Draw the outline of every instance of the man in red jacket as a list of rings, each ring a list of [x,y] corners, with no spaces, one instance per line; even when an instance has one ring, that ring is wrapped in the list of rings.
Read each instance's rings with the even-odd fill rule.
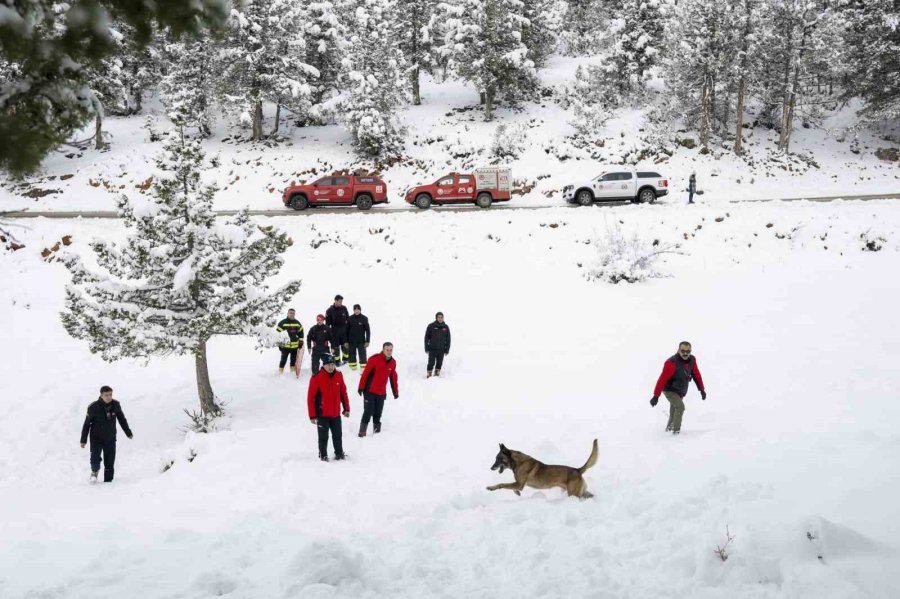
[[[689,383],[694,380],[703,401],[707,396],[704,384],[695,358],[692,354],[691,343],[684,341],[679,344],[678,352],[664,363],[663,370],[657,382],[650,404],[654,408],[657,404],[660,393],[664,394],[670,403],[669,419],[666,429],[676,435],[680,434],[682,418],[685,409],[683,400],[688,390]]]
[[[322,461],[328,461],[327,450],[329,431],[331,432],[335,455],[334,460],[343,460],[346,456],[343,451],[342,444],[342,433],[340,416],[349,417],[350,413],[350,405],[346,387],[342,374],[336,370],[335,363],[333,356],[327,354],[322,357],[323,369],[310,379],[308,394],[308,407],[310,422],[318,426],[318,436],[319,456]]]
[[[396,369],[396,361],[392,358],[393,344],[387,341],[383,346],[382,352],[369,359],[360,379],[358,390],[359,395],[364,396],[364,411],[361,422],[358,437],[365,437],[367,433],[367,427],[370,419],[374,420],[373,433],[378,434],[381,430],[381,417],[386,396],[386,389],[389,381],[393,396],[395,400],[399,397],[398,380]]]

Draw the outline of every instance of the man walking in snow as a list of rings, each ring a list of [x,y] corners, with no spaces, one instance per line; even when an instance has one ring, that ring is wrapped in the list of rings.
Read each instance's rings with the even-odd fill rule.
[[[657,405],[660,393],[663,393],[670,404],[669,418],[666,430],[676,435],[680,434],[682,416],[685,410],[683,399],[687,393],[689,384],[693,379],[700,392],[703,401],[707,396],[700,372],[695,358],[692,354],[691,343],[684,341],[679,344],[677,353],[666,360],[650,401],[652,408]]]
[[[117,421],[129,439],[133,438],[133,434],[124,415],[120,403],[112,398],[113,390],[108,386],[102,386],[100,390],[100,397],[88,406],[87,413],[81,433],[80,446],[84,448],[90,436],[90,449],[91,483],[96,483],[102,458],[104,466],[104,482],[112,482],[114,475],[114,468],[116,449]]]
[[[693,204],[693,197],[696,191],[696,175],[693,171],[689,178],[688,193],[689,191],[689,204]]]
[[[288,335],[288,342],[284,343],[279,346],[281,352],[281,356],[279,364],[279,374],[283,374],[288,358],[290,359],[290,367],[295,372],[298,379],[300,375],[300,365],[298,362],[298,352],[302,351],[304,339],[304,332],[303,327],[299,321],[295,319],[295,310],[292,308],[287,311],[287,317],[278,323],[276,330],[280,332],[286,332]]]
[[[347,329],[349,321],[349,314],[347,308],[342,304],[343,298],[341,295],[336,295],[334,299],[334,304],[326,310],[326,324],[331,327],[332,337],[332,347],[336,363],[339,366],[347,362],[349,358],[348,347]]]
[[[317,425],[319,456],[322,461],[328,461],[327,448],[329,433],[331,433],[335,460],[342,460],[346,457],[342,445],[342,430],[340,416],[348,418],[350,414],[350,406],[345,383],[342,374],[336,369],[333,357],[326,354],[323,358],[323,369],[311,378],[308,393],[308,409],[310,422]]]
[[[311,365],[312,375],[314,376],[319,372],[320,364],[326,356],[330,356],[330,348],[333,347],[333,342],[331,330],[325,323],[325,315],[319,314],[316,319],[318,323],[311,328],[307,337],[307,346],[311,353]]]
[[[370,330],[368,318],[361,313],[361,308],[359,304],[353,305],[353,314],[349,317],[348,330],[349,360],[349,364],[350,368],[355,370],[358,365],[365,369],[367,361],[367,350],[370,340]]]
[[[451,340],[451,336],[449,327],[444,321],[444,316],[442,312],[436,312],[435,321],[427,326],[424,341],[425,351],[428,355],[427,373],[425,378],[429,378],[433,375],[440,376],[444,356],[449,354]]]
[[[373,419],[373,434],[381,433],[381,417],[386,397],[386,389],[389,381],[394,399],[398,399],[399,395],[398,380],[396,369],[396,362],[392,357],[393,345],[389,342],[385,342],[381,353],[374,356],[369,360],[359,381],[358,392],[364,399],[364,411],[361,422],[358,437],[366,437],[369,420]]]

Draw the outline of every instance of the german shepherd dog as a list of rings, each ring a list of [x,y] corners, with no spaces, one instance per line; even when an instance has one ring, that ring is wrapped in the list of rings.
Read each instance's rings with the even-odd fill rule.
[[[568,495],[583,498],[589,498],[594,496],[587,491],[586,484],[582,476],[584,472],[595,465],[598,455],[598,441],[594,439],[592,451],[586,463],[580,468],[558,465],[547,465],[521,452],[506,448],[504,444],[499,445],[500,449],[491,470],[498,470],[501,474],[506,469],[510,469],[514,472],[515,482],[488,486],[486,490],[493,491],[503,489],[512,489],[518,496],[526,486],[538,489],[545,489],[555,487],[560,487],[566,491]]]

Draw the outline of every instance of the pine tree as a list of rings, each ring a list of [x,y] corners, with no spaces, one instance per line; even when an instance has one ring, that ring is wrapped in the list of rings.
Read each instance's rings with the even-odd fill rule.
[[[457,76],[474,84],[484,99],[484,120],[492,121],[494,102],[498,92],[512,93],[534,70],[534,64],[528,57],[528,49],[522,41],[522,33],[528,22],[524,15],[524,4],[519,0],[450,0],[442,5],[445,33],[441,53],[448,57],[448,66]]]
[[[75,254],[68,255],[65,262],[73,277],[66,290],[66,308],[61,317],[65,328],[72,337],[88,341],[90,349],[108,361],[130,358],[190,354],[194,355],[201,414],[216,416],[221,412],[210,384],[207,361],[207,341],[214,335],[252,335],[268,329],[285,302],[299,291],[300,281],[291,281],[271,293],[265,281],[278,273],[283,263],[282,255],[292,241],[284,234],[252,223],[246,209],[226,222],[216,222],[212,208],[215,189],[200,182],[203,154],[199,141],[186,137],[181,126],[169,134],[157,164],[161,174],[153,185],[154,196],[148,207],[120,198],[119,212],[130,232],[124,244],[101,240],[91,243],[100,269],[92,270]]]
[[[86,70],[117,51],[110,31],[109,14],[134,27],[136,44],[143,46],[149,42],[155,25],[169,29],[177,35],[220,23],[224,17],[224,3],[219,1],[187,2],[180,0],[158,0],[152,3],[135,2],[128,0],[106,0],[102,3],[60,3],[55,0],[30,0],[6,3],[0,23],[0,59],[8,63],[15,74],[0,85],[0,161],[0,167],[18,174],[34,170],[47,153],[67,140],[93,116],[92,107],[94,100],[87,84]]]
[[[400,40],[399,47],[403,54],[409,69],[413,101],[414,105],[421,105],[420,80],[421,71],[428,71],[434,64],[434,30],[437,6],[437,0],[396,0],[396,13],[397,31]]]
[[[611,11],[607,10],[607,0],[568,0],[565,4],[564,18],[560,35],[560,39],[562,50],[565,54],[572,56],[592,54],[598,51],[598,42],[607,23]]]
[[[359,0],[349,27],[350,36],[338,78],[342,92],[333,102],[339,108],[340,119],[353,134],[355,145],[364,153],[385,158],[402,155],[404,130],[398,122],[397,111],[408,99],[404,57],[398,45],[397,22],[392,16],[396,7],[395,0]]]
[[[620,83],[620,91],[625,92],[637,91],[642,89],[651,68],[657,64],[662,54],[660,46],[663,42],[663,29],[667,4],[661,0],[624,0],[621,10],[621,25],[614,37],[614,44],[611,58]]]
[[[220,84],[223,104],[238,115],[240,123],[251,126],[253,140],[263,139],[263,101],[269,101],[280,106],[285,103],[297,106],[298,112],[308,108],[313,89],[310,81],[320,76],[318,70],[305,62],[303,49],[304,43],[300,26],[303,21],[302,4],[295,4],[287,0],[248,0],[241,8],[232,10],[229,33],[224,41],[219,60],[222,67]]]
[[[895,121],[900,119],[900,17],[900,0],[853,0],[844,13],[849,23],[846,34],[846,40],[848,59],[849,85],[844,95],[846,101],[856,96],[861,97],[866,104],[862,112],[864,118],[871,121]]]
[[[527,20],[527,25],[523,27],[522,36],[522,41],[528,50],[528,57],[537,68],[545,66],[548,58],[557,47],[559,34],[562,30],[566,6],[559,0],[522,0],[523,4],[522,14]]]
[[[342,3],[343,10],[332,1],[323,0],[310,3],[305,12],[302,34],[306,47],[305,62],[316,70],[318,74],[314,82],[311,97],[311,111],[309,120],[300,119],[301,123],[321,124],[333,119],[333,98],[339,94],[338,77],[348,35],[346,26],[338,14],[353,14],[345,5],[348,0],[337,0]]]
[[[164,52],[169,68],[160,85],[160,96],[169,117],[173,122],[185,127],[195,127],[201,137],[208,137],[211,133],[214,92],[213,70],[215,50],[210,39],[205,36],[195,40],[187,40],[166,44]]]

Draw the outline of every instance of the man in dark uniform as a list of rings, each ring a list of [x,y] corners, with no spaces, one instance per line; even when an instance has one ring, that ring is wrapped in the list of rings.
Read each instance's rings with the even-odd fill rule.
[[[355,370],[358,366],[365,368],[367,360],[367,350],[370,340],[370,330],[368,318],[362,314],[360,304],[353,305],[353,314],[349,317],[348,332],[349,358],[349,364],[350,368]]]
[[[343,298],[341,295],[335,295],[334,304],[326,310],[326,324],[331,328],[332,334],[332,347],[335,360],[337,366],[343,365],[349,360],[348,333],[347,329],[349,321],[349,314],[347,308],[342,304]]]
[[[91,483],[96,483],[101,461],[101,454],[104,467],[104,482],[112,482],[114,475],[114,468],[116,448],[117,421],[129,439],[134,436],[123,413],[120,403],[112,398],[112,388],[108,386],[101,386],[99,399],[89,405],[81,433],[80,446],[84,448],[90,435],[90,449]]]
[[[679,344],[678,352],[664,362],[663,370],[655,387],[653,396],[650,401],[652,408],[657,405],[660,393],[665,395],[670,404],[669,420],[666,429],[676,435],[680,434],[683,413],[685,409],[683,400],[687,393],[690,381],[694,380],[703,401],[707,396],[704,384],[695,358],[692,354],[691,343],[684,341]]]
[[[299,321],[295,319],[295,310],[292,308],[287,311],[287,317],[278,323],[276,330],[280,332],[287,332],[289,338],[288,342],[280,345],[281,356],[279,364],[279,374],[282,374],[289,357],[290,359],[290,367],[296,374],[298,379],[300,375],[300,363],[298,363],[298,352],[302,352],[302,349],[304,340],[304,330],[302,325]],[[302,353],[301,354],[300,360],[302,363]]]
[[[433,375],[439,377],[441,370],[444,356],[449,354],[451,340],[451,336],[449,327],[444,321],[444,316],[442,312],[436,312],[435,321],[427,326],[424,341],[425,351],[428,355],[427,373],[425,378],[429,378]]]
[[[333,347],[333,342],[331,330],[325,323],[325,316],[320,313],[317,317],[317,324],[311,328],[307,337],[307,346],[311,353],[311,368],[313,376],[319,372],[320,364],[325,356],[330,354],[330,347]]]

